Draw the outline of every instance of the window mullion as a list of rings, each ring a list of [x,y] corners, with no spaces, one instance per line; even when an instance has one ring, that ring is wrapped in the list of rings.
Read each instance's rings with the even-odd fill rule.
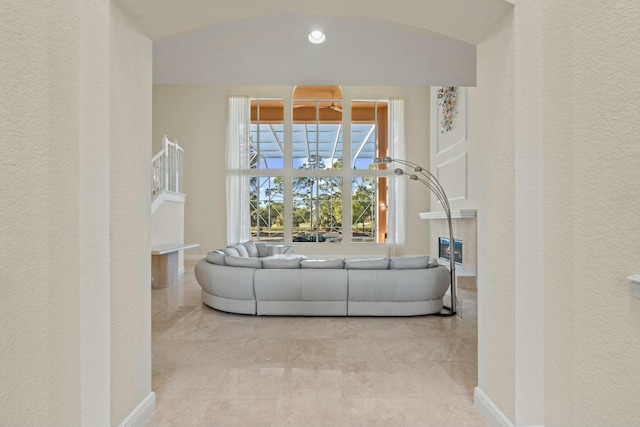
[[[352,239],[352,180],[354,172],[351,166],[351,125],[352,117],[351,100],[347,97],[343,97],[343,109],[342,120],[343,126],[342,133],[343,167],[340,172],[342,177],[342,228],[343,242],[347,243],[351,243]]]
[[[284,242],[290,244],[293,238],[293,232],[292,228],[293,222],[293,205],[292,182],[293,143],[292,128],[293,119],[292,98],[287,96],[284,100],[284,145],[285,149],[284,154],[284,168],[283,172],[284,184],[284,196],[283,200],[284,210]]]

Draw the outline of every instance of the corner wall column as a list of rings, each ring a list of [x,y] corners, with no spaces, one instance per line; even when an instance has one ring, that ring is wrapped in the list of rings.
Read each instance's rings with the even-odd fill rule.
[[[78,3],[78,39],[84,41],[79,44],[78,118],[79,138],[78,144],[79,156],[79,206],[80,332],[80,426],[109,426],[111,422],[111,294],[109,237],[110,217],[110,183],[109,160],[110,143],[109,66],[109,41],[110,3],[99,0],[84,0]]]
[[[515,426],[529,426],[544,425],[544,352],[543,237],[543,146],[540,142],[543,135],[543,103],[541,39],[543,35],[540,26],[542,9],[533,5],[526,8],[526,14],[519,13],[518,5],[514,9],[515,77],[515,244],[515,420]],[[528,57],[522,60],[521,55]]]

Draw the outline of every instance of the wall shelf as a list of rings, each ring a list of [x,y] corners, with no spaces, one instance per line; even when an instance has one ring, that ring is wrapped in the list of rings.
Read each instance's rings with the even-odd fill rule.
[[[473,209],[467,209],[465,210],[459,210],[451,211],[451,219],[472,219],[476,217],[477,210]],[[433,212],[423,212],[419,213],[420,218],[425,220],[440,219],[447,219],[446,215],[444,211],[435,211]]]

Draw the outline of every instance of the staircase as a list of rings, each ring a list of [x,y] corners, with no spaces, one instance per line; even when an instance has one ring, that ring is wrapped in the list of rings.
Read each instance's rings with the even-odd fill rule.
[[[163,135],[163,149],[152,157],[152,204],[151,209],[152,215],[165,200],[174,201],[184,203],[185,197],[182,190],[183,162],[184,149],[178,145],[177,141],[173,142],[168,139],[167,135]]]
[[[163,140],[163,149],[152,158],[152,179],[151,228],[151,249],[166,248],[170,246],[178,246],[183,248],[179,250],[179,257],[173,261],[176,265],[178,275],[184,271],[184,208],[186,196],[183,192],[183,161],[184,149],[175,142],[170,141],[165,134]]]

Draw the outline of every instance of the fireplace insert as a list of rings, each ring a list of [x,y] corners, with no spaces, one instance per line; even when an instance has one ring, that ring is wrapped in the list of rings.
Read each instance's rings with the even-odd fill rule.
[[[449,261],[450,243],[450,238],[439,237],[439,258]],[[454,262],[461,265],[463,261],[462,255],[463,253],[462,248],[464,243],[460,240],[454,239]]]

